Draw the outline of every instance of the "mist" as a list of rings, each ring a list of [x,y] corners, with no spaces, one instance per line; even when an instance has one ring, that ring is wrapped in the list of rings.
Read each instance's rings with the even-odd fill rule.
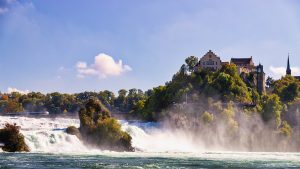
[[[273,119],[268,122],[263,121],[261,114],[250,111],[246,111],[233,103],[223,103],[220,101],[213,101],[209,99],[200,103],[191,103],[175,104],[161,113],[161,130],[152,132],[153,140],[158,140],[162,146],[162,148],[174,145],[175,149],[193,151],[230,151],[253,152],[295,152],[300,151],[300,142],[299,131],[297,127],[293,127],[291,136],[284,135],[282,131],[282,123],[280,126],[276,126],[276,120]],[[203,116],[209,114],[212,119],[208,120]],[[294,119],[295,123],[299,124],[299,118]]]

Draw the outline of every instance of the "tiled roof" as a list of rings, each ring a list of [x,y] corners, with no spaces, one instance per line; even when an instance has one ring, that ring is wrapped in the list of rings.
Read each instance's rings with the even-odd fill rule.
[[[252,60],[252,58],[231,58],[231,63],[240,64],[250,64]]]

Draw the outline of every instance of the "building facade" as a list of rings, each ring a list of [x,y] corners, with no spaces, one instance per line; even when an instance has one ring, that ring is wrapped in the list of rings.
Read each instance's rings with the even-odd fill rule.
[[[197,68],[206,69],[215,70],[213,71],[221,69],[222,65],[222,61],[221,61],[220,57],[218,57],[215,53],[210,50],[200,59],[200,60],[196,66]]]
[[[224,64],[234,64],[237,66],[237,70],[240,75],[244,77],[244,81],[245,79],[246,81],[245,76],[249,75],[253,76],[253,82],[252,82],[257,89],[257,91],[261,94],[265,93],[266,90],[265,85],[265,75],[263,65],[260,64],[256,67],[253,61],[252,56],[249,58],[231,58],[230,62],[222,62],[220,58],[215,53],[210,50],[199,60],[199,61],[197,65],[195,66],[195,70],[202,69],[208,69],[214,71],[220,70]]]
[[[231,58],[230,64],[231,63],[236,65],[238,69],[238,72],[239,74],[244,73],[250,73],[255,71],[255,66],[253,61],[252,56],[249,58]]]

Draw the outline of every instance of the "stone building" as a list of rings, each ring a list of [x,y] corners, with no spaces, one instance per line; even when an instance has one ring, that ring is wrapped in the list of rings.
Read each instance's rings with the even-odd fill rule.
[[[257,84],[256,85],[258,93],[262,94],[266,92],[266,82],[265,75],[263,67],[263,65],[259,64],[260,65],[256,66],[256,73],[255,71],[256,76],[256,80]]]
[[[256,88],[258,92],[258,93],[262,94],[265,93],[266,90],[265,85],[265,75],[263,67],[264,66],[260,64],[257,66],[255,66],[252,56],[249,58],[231,58],[230,64],[234,64],[237,66],[238,72],[241,76],[244,75],[251,75],[253,78],[252,82]],[[245,76],[244,77],[244,81],[246,81]]]
[[[222,65],[222,61],[221,61],[220,57],[219,57],[214,53],[210,50],[200,59],[200,60],[196,66],[197,68],[206,69],[217,70],[221,69]]]
[[[254,71],[255,67],[252,57],[252,56],[249,58],[231,58],[230,64],[231,63],[236,65],[238,69],[238,73],[240,74],[244,72],[245,73],[250,73]]]
[[[195,70],[200,69],[208,69],[214,71],[221,69],[223,65],[228,64],[234,64],[237,66],[237,70],[244,80],[245,81],[247,81],[246,77],[249,75],[253,77],[250,83],[252,83],[254,88],[255,87],[256,87],[258,92],[262,95],[265,91],[265,75],[263,67],[264,66],[260,64],[256,67],[253,61],[252,56],[249,58],[231,58],[230,62],[222,62],[220,58],[215,53],[210,50],[199,60],[199,61],[197,65],[195,66]]]

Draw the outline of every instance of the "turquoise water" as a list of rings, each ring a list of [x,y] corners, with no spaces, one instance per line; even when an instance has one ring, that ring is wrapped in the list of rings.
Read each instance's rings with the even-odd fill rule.
[[[139,169],[170,168],[178,168],[182,169],[187,168],[227,169],[234,169],[243,168],[248,169],[257,168],[261,169],[276,168],[300,168],[300,154],[274,153],[204,153],[196,155],[193,157],[189,154],[178,154],[166,155],[166,154],[154,156],[136,153],[131,154],[129,153],[118,153],[106,155],[70,155],[54,154],[28,153],[0,153],[0,169],[29,168],[47,169],[49,168],[53,169],[60,168],[58,169],[89,168],[135,168]]]

